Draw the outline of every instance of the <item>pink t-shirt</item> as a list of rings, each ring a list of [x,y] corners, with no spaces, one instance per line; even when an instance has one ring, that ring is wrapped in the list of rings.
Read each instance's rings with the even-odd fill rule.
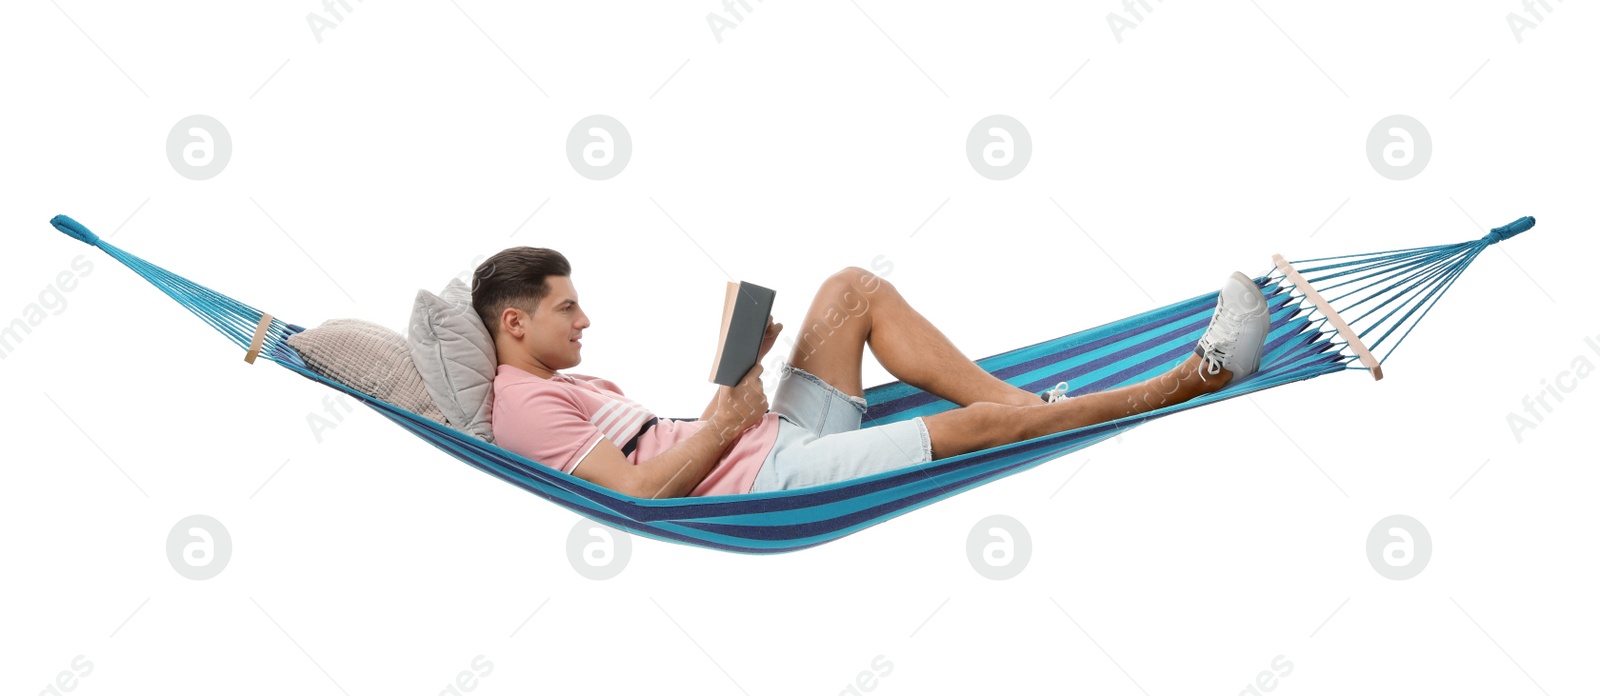
[[[626,396],[614,382],[586,375],[556,373],[548,380],[507,364],[500,364],[495,375],[491,423],[496,444],[546,466],[571,474],[603,437],[621,449],[654,414]],[[756,475],[773,448],[778,430],[778,414],[769,412],[734,441],[706,477],[688,495],[697,496],[749,493]],[[703,421],[678,421],[662,418],[638,440],[636,448],[625,457],[635,465],[654,457],[692,436],[707,424]]]

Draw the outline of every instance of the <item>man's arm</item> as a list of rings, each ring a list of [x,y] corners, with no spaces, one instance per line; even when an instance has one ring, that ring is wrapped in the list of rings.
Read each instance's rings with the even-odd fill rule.
[[[603,437],[570,473],[580,478],[634,497],[647,498],[686,497],[714,468],[733,441],[746,430],[762,421],[768,406],[760,378],[763,368],[758,361],[735,388],[721,387],[713,400],[706,425],[686,439],[656,456],[635,465],[629,462],[616,445]]]
[[[615,444],[603,438],[573,470],[572,474],[596,484],[634,497],[647,498],[670,498],[686,496],[703,481],[738,434],[730,427],[713,420],[688,439],[637,465],[632,464]]]

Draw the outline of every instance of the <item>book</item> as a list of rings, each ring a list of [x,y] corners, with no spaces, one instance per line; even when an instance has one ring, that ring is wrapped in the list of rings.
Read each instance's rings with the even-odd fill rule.
[[[718,341],[709,380],[723,386],[735,387],[756,364],[775,299],[775,291],[752,283],[728,281]]]

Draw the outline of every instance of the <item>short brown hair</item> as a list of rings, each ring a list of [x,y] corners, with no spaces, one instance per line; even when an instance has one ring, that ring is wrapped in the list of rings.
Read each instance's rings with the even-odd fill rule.
[[[546,276],[571,276],[571,267],[564,255],[552,249],[521,246],[505,249],[484,261],[474,272],[471,288],[473,308],[490,332],[492,338],[498,336],[500,315],[509,307],[516,307],[532,315],[535,309],[551,291]]]

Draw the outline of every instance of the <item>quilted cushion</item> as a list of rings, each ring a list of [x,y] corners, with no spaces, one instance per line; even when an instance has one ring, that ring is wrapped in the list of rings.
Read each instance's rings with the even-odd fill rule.
[[[452,427],[487,442],[493,443],[491,424],[494,379],[498,362],[494,345],[489,333],[472,307],[470,290],[461,279],[452,279],[439,296],[420,288],[416,295],[407,339],[413,360],[428,392]]]
[[[440,423],[447,423],[446,418],[430,397],[414,364],[405,338],[384,326],[358,319],[331,319],[319,326],[288,336],[287,341],[313,371],[351,388]]]

